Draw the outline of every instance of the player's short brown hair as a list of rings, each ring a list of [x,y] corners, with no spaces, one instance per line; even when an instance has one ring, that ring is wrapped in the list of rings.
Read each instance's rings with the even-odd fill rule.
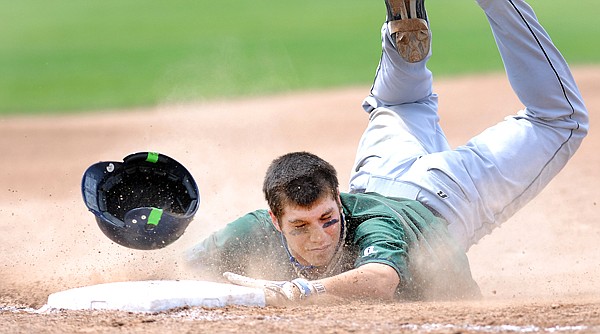
[[[335,168],[330,164],[316,155],[306,152],[292,152],[279,157],[273,161],[267,170],[263,185],[263,192],[270,209],[276,217],[281,218],[285,205],[296,205],[302,207],[309,207],[324,195],[329,193],[333,199],[337,197],[339,184]]]

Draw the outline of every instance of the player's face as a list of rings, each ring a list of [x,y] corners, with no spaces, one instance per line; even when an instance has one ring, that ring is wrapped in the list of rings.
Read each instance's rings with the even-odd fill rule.
[[[328,264],[335,254],[340,237],[341,231],[341,214],[338,199],[337,201],[330,196],[325,196],[321,199],[316,201],[312,207],[308,208],[293,206],[286,206],[283,215],[279,221],[272,215],[273,220],[277,229],[282,232],[287,241],[288,247],[292,255],[303,265],[323,266]]]

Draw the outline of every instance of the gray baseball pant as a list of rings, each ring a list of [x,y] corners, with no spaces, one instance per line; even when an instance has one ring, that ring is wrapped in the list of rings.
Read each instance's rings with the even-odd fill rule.
[[[426,66],[427,58],[419,63],[407,63],[400,57],[388,32],[387,23],[382,26],[382,39],[383,51],[371,93],[363,102],[364,109],[370,113],[368,125],[360,141],[350,181],[350,192],[377,192],[383,195],[415,199],[423,203],[447,221],[449,231],[465,251],[534,198],[565,165],[578,148],[588,129],[588,115],[580,94],[567,64],[538,21],[531,7],[523,0],[477,0],[488,19],[505,67],[512,88],[524,106],[522,110],[485,130],[462,146],[452,149],[439,125],[437,95],[432,92],[432,75]],[[471,112],[486,112],[484,108]]]

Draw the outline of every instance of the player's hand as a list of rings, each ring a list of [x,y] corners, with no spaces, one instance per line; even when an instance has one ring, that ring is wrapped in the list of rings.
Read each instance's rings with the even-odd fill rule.
[[[223,275],[227,280],[234,284],[248,287],[264,289],[265,294],[266,304],[274,306],[283,306],[296,303],[325,292],[321,284],[310,282],[304,279],[298,278],[291,281],[274,281],[255,279],[225,271]]]

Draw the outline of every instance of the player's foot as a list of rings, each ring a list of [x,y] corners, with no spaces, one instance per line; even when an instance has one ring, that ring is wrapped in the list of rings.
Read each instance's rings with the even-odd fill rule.
[[[389,30],[396,43],[399,54],[407,61],[413,63],[421,61],[429,54],[431,35],[429,29],[426,12],[424,4],[424,0],[385,0],[387,11],[387,18]]]

